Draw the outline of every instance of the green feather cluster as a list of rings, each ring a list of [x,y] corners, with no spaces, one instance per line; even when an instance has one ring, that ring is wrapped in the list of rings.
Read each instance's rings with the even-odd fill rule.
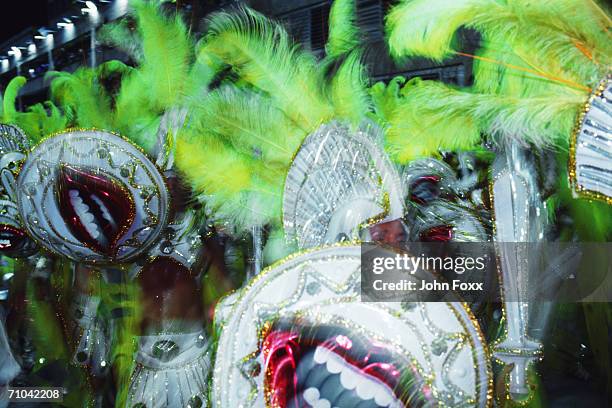
[[[387,152],[395,162],[404,164],[416,158],[437,155],[442,150],[468,150],[480,141],[479,129],[469,110],[477,109],[484,110],[489,108],[484,100],[478,107],[465,104],[466,93],[440,84],[415,78],[405,83],[405,78],[395,78],[386,86],[382,83],[376,84],[371,91],[373,95],[378,116],[382,118],[387,127],[385,134]]]
[[[16,125],[22,129],[34,144],[46,135],[57,132],[66,127],[67,123],[67,119],[63,112],[53,103],[49,101],[33,105],[25,112],[19,112],[16,108],[16,100],[21,89],[26,83],[26,79],[21,76],[17,76],[10,81],[5,91],[3,98],[0,98],[0,122]]]
[[[466,122],[476,122],[482,132],[504,139],[517,138],[534,144],[566,146],[575,116],[586,100],[591,89],[608,71],[612,63],[612,45],[609,34],[610,17],[592,0],[561,0],[553,2],[490,0],[403,0],[387,15],[387,31],[390,48],[395,56],[424,56],[440,61],[461,51],[453,47],[453,40],[458,29],[463,26],[477,30],[482,38],[474,66],[475,83],[472,90],[463,96]],[[483,97],[491,107],[485,116],[480,116]],[[446,109],[452,111],[455,100],[449,98]],[[453,141],[457,135],[453,131],[446,136]]]
[[[128,39],[132,57],[139,64],[133,68],[119,61],[109,61],[95,68],[82,67],[73,73],[63,72],[53,72],[48,74],[51,84],[52,99],[62,108],[68,120],[68,126],[87,128],[93,127],[117,132],[127,137],[151,153],[157,140],[157,132],[164,113],[182,105],[192,96],[206,88],[211,76],[205,74],[206,70],[195,59],[194,51],[195,43],[191,37],[186,26],[179,16],[165,16],[157,4],[138,0],[130,2],[136,23],[136,30],[130,31],[124,21],[113,24],[104,29],[102,35],[104,42],[127,50]]]
[[[334,57],[338,57],[359,48],[360,44],[360,34],[356,19],[356,5],[355,0],[335,0],[329,16],[329,32],[328,41],[326,47],[326,52],[328,56]]]
[[[528,0],[403,0],[387,16],[387,31],[390,48],[396,56],[424,56],[440,61],[457,53],[453,46],[453,37],[460,26],[476,29],[482,38],[474,63],[474,86],[460,91],[434,82],[422,83],[410,93],[411,103],[430,105],[447,125],[454,122],[455,126],[445,126],[440,145],[450,149],[472,127],[499,142],[514,140],[535,145],[558,147],[560,167],[566,167],[568,143],[579,111],[584,105],[591,90],[612,68],[612,43],[609,30],[612,21],[607,13],[594,0],[560,0],[552,2],[536,2]],[[610,206],[573,199],[568,187],[566,171],[560,173],[558,193],[551,199],[552,208],[562,208],[570,213],[576,222],[571,234],[577,233],[583,241],[606,241],[611,228]],[[392,151],[407,155],[414,150],[412,139],[391,130]],[[392,127],[402,127],[402,115],[387,118]]]
[[[320,61],[311,53],[299,48],[280,24],[271,21],[253,10],[243,8],[231,13],[221,12],[212,16],[209,21],[209,30],[198,49],[198,60],[216,71],[230,72],[217,88],[191,101],[189,125],[180,132],[177,148],[177,163],[197,191],[207,196],[207,202],[215,211],[217,217],[228,222],[239,231],[244,231],[255,225],[271,224],[278,227],[280,223],[282,192],[287,171],[295,154],[305,138],[322,124],[335,119],[357,124],[367,117],[372,108],[359,52],[335,46],[335,53]]]

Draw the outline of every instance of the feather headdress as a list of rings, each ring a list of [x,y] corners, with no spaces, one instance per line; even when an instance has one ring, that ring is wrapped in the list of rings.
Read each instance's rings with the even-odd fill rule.
[[[154,2],[130,1],[137,28],[131,32],[123,21],[104,28],[101,36],[106,44],[126,49],[125,35],[129,37],[131,49],[127,52],[138,64],[133,68],[115,59],[94,68],[83,67],[73,73],[61,72],[50,72],[52,98],[66,112],[70,126],[85,127],[95,127],[118,132],[128,137],[150,153],[155,154],[156,135],[164,114],[179,107],[192,95],[204,91],[211,76],[207,74],[204,66],[197,64],[193,51],[195,44],[180,16],[166,16]]]
[[[67,119],[63,112],[52,102],[48,101],[31,106],[26,112],[21,112],[16,109],[16,100],[21,89],[26,83],[26,79],[20,75],[11,80],[7,86],[4,94],[0,101],[0,122],[15,125],[22,129],[29,138],[31,142],[36,142],[46,135],[53,133],[65,128],[67,123]]]
[[[511,139],[540,146],[555,146],[566,148],[572,143],[573,156],[583,143],[577,143],[571,138],[584,133],[585,118],[579,114],[593,107],[600,111],[597,124],[586,130],[587,137],[595,135],[595,145],[602,142],[609,150],[611,114],[602,94],[611,90],[609,75],[612,64],[612,44],[610,37],[611,17],[593,0],[563,0],[552,2],[481,0],[436,1],[404,0],[392,9],[387,18],[388,39],[391,51],[396,56],[424,56],[439,61],[453,55],[466,55],[452,45],[457,29],[465,27],[477,30],[482,38],[476,55],[467,55],[474,58],[474,86],[467,92],[444,90],[437,83],[424,84],[423,93],[434,95],[444,92],[447,96],[440,103],[453,114],[461,103],[462,117],[467,121],[476,123],[481,131],[499,140]],[[592,170],[595,166],[605,172],[610,165],[598,151],[599,145],[582,155],[583,164]],[[598,190],[595,195],[607,195],[612,187],[607,183],[599,184],[593,180],[598,176],[581,170],[574,163],[569,173],[584,172],[583,182]],[[451,128],[445,137],[451,144],[457,135]],[[595,155],[595,159],[583,159]],[[588,188],[578,185],[579,190]]]
[[[199,59],[229,73],[217,88],[196,104],[189,127],[183,130],[178,142],[178,164],[191,181],[196,190],[207,195],[207,203],[213,208],[220,219],[226,220],[239,231],[245,231],[254,225],[280,225],[283,188],[292,160],[306,138],[324,124],[334,121],[341,121],[356,128],[371,113],[371,104],[358,51],[349,51],[351,40],[341,40],[342,34],[332,32],[328,58],[319,61],[313,54],[297,47],[282,26],[247,8],[241,8],[231,13],[223,12],[213,15],[209,21],[209,31],[199,50]],[[340,19],[343,30],[352,31],[352,20]],[[334,3],[334,11],[339,7],[348,7],[346,0]]]

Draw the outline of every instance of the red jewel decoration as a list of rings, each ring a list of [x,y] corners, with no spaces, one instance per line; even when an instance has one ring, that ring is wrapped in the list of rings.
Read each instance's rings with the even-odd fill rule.
[[[419,187],[424,186],[428,184],[431,191],[429,192],[432,196],[432,198],[436,198],[440,193],[437,185],[440,181],[441,177],[436,175],[420,176],[414,181],[410,187],[411,194],[410,196],[410,200],[419,204],[424,204],[428,201],[431,201],[431,199],[426,200],[421,197],[415,193]]]
[[[299,406],[297,402],[297,383],[298,379],[296,373],[297,364],[299,360],[300,348],[298,341],[298,333],[276,331],[269,334],[266,338],[263,347],[263,354],[266,368],[265,375],[265,388],[267,392],[269,405],[275,407],[287,407],[290,401],[293,401],[292,406]]]
[[[399,369],[387,346],[376,342],[368,342],[366,349],[362,344],[360,350],[355,350],[354,343],[348,334],[332,334],[324,340],[309,336],[316,328],[302,330],[295,329],[285,330],[272,330],[265,338],[262,345],[262,353],[265,367],[264,388],[268,406],[283,408],[303,406],[300,396],[303,391],[305,378],[298,378],[299,366],[302,357],[318,348],[323,348],[336,355],[363,375],[381,382],[392,390],[405,407],[411,406],[406,399],[411,393],[406,390],[401,382],[402,373],[413,372],[410,368]],[[319,365],[316,369],[323,369]]]
[[[426,242],[448,242],[452,240],[453,236],[453,227],[448,225],[443,225],[430,228],[425,231],[421,232],[419,236],[421,241]]]
[[[93,169],[76,168],[68,165],[61,165],[57,185],[59,208],[61,214],[74,236],[89,247],[101,253],[112,257],[116,254],[118,240],[129,230],[134,220],[135,212],[134,201],[130,193],[120,181]]]
[[[13,226],[6,224],[0,224],[0,253],[7,253],[12,251],[21,246],[28,238],[24,231]]]

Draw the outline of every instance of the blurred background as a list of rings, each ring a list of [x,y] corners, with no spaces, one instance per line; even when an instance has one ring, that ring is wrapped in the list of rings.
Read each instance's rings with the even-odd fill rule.
[[[103,25],[116,19],[127,18],[128,0],[23,0],[15,2],[4,3],[0,28],[0,93],[14,75],[24,75],[29,81],[21,91],[18,102],[21,109],[47,99],[48,84],[44,79],[45,73],[50,70],[71,72],[83,65],[94,66],[111,59],[119,59],[129,64],[129,58],[118,50],[101,45],[95,36]],[[207,14],[225,8],[230,8],[242,3],[283,22],[295,39],[305,47],[323,56],[328,34],[328,20],[332,0],[178,0],[165,2],[164,7],[178,10],[190,24],[193,35],[197,38],[205,31]],[[467,85],[471,81],[470,58],[458,57],[441,65],[422,59],[413,59],[399,63],[391,60],[384,40],[383,19],[393,0],[357,0],[358,23],[361,28],[366,51],[365,56],[373,81],[387,80],[399,75],[409,78],[417,76],[458,85]],[[473,49],[478,42],[477,34],[466,31],[460,37],[465,50]]]

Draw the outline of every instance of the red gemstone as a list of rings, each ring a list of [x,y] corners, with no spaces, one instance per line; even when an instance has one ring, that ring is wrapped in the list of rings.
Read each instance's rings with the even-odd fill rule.
[[[57,182],[58,200],[60,212],[73,235],[91,249],[109,256],[115,256],[118,241],[129,229],[134,221],[135,213],[135,204],[131,194],[122,182],[93,168],[78,168],[62,164]]]
[[[448,225],[442,225],[440,226],[432,227],[420,233],[420,240],[424,242],[448,242],[452,240],[453,236],[453,227]]]

